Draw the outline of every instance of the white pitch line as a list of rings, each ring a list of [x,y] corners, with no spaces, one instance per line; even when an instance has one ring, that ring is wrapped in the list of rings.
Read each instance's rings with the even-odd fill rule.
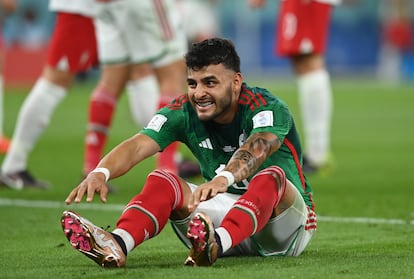
[[[111,211],[117,211],[121,212],[124,208],[124,205],[118,204],[90,204],[86,203],[74,204],[68,206],[64,202],[37,200],[10,199],[4,198],[0,198],[0,206],[12,206],[16,207],[39,208],[52,208],[77,209],[88,210]],[[378,224],[406,225],[414,225],[414,220],[392,219],[371,218],[363,217],[340,217],[322,216],[318,215],[317,218],[318,221],[327,222],[350,223]]]
[[[67,205],[63,202],[52,201],[38,200],[30,200],[14,199],[10,199],[0,198],[0,206],[13,206],[17,207],[40,208],[52,208],[79,209],[88,210],[111,211],[122,211],[125,206],[118,204],[97,204],[83,203],[77,204]]]
[[[349,223],[354,223],[375,224],[386,224],[405,225],[414,225],[414,220],[392,219],[371,218],[365,217],[338,217],[322,216],[318,215],[317,218],[318,221],[327,222]]]

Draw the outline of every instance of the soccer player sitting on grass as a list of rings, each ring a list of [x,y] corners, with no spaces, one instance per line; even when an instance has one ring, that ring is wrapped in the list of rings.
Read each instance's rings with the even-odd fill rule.
[[[73,211],[65,211],[60,221],[65,235],[73,247],[104,267],[121,267],[125,265],[127,254],[146,240],[159,234],[169,220],[179,238],[190,248],[189,255],[184,264],[192,266],[209,266],[222,256],[249,255],[270,256],[274,255],[299,256],[305,249],[316,229],[316,218],[311,188],[302,171],[302,153],[298,136],[292,116],[286,104],[265,89],[249,86],[244,82],[240,69],[240,59],[231,41],[219,38],[212,38],[193,45],[185,57],[188,71],[188,93],[177,98],[157,113],[146,127],[137,134],[121,143],[106,155],[99,164],[67,197],[66,204],[79,203],[86,194],[86,202],[91,202],[95,193],[98,193],[102,202],[107,202],[107,180],[121,176],[144,159],[160,151],[174,141],[180,141],[187,145],[199,161],[205,182],[200,185],[194,185],[165,170],[157,169],[149,174],[141,192],[130,200],[112,232],[105,231]]]

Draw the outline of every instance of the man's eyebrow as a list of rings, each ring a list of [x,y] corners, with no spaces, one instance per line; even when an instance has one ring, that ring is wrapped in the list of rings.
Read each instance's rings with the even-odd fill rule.
[[[215,75],[210,75],[212,76],[203,77],[201,80],[201,82],[207,82],[211,80],[217,80],[217,79]],[[197,81],[193,78],[187,78],[187,82],[195,82]]]
[[[201,79],[203,82],[211,80],[216,80],[217,79],[216,76],[212,75],[205,77]]]

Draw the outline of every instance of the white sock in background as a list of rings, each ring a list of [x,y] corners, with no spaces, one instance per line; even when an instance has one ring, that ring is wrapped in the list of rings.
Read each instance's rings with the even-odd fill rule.
[[[332,94],[329,74],[326,70],[322,69],[298,77],[298,81],[299,101],[301,109],[302,119],[302,126],[304,130],[304,153],[309,160],[311,164],[318,166],[325,164],[330,152],[330,134],[332,111]]]
[[[158,108],[158,100],[160,96],[158,82],[154,75],[150,75],[142,78],[138,80],[128,82],[127,87],[127,92],[129,100],[130,110],[133,118],[136,124],[140,127],[145,127],[154,115]]]
[[[29,94],[26,98],[19,112],[16,125],[13,136],[11,145],[2,165],[2,174],[11,173],[18,171],[26,170],[27,166],[27,158],[38,139],[50,122],[51,116],[57,106],[63,99],[66,95],[67,90],[60,86],[54,84],[43,78],[39,78]]]

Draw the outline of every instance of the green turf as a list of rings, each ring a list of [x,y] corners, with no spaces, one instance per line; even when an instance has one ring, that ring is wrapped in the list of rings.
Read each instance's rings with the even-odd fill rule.
[[[304,254],[296,258],[269,258],[251,257],[219,259],[213,267],[192,269],[181,265],[187,254],[186,250],[173,234],[169,224],[158,237],[146,242],[130,254],[126,268],[118,270],[102,269],[70,247],[62,233],[59,222],[61,213],[65,208],[63,200],[80,179],[83,156],[83,143],[86,124],[87,106],[91,84],[77,84],[57,110],[49,126],[34,149],[29,161],[30,169],[35,175],[51,182],[54,188],[47,191],[30,190],[18,191],[0,188],[0,199],[46,200],[54,202],[50,208],[13,206],[0,206],[0,216],[2,247],[0,255],[0,278],[130,278],[362,278],[412,278],[414,271],[414,225],[404,224],[357,223],[340,219],[330,221],[321,217],[358,217],[383,219],[414,220],[414,207],[411,202],[414,195],[414,180],[412,175],[414,148],[414,85],[386,86],[376,82],[346,81],[334,81],[334,125],[332,133],[333,168],[320,174],[309,177],[315,192],[316,211],[321,216],[317,233]],[[124,204],[139,190],[146,176],[154,166],[154,161],[149,159],[141,166],[137,167],[123,177],[112,182],[118,189],[117,193],[109,196],[108,204]],[[107,148],[116,144],[136,131],[128,111],[127,100],[124,96],[119,104]],[[294,82],[264,81],[260,85],[271,89],[288,102],[300,128],[299,112]],[[25,90],[8,90],[5,99],[5,133],[11,136],[19,107],[24,99]],[[100,226],[114,226],[120,212],[115,210],[106,211],[74,207],[80,212]]]

